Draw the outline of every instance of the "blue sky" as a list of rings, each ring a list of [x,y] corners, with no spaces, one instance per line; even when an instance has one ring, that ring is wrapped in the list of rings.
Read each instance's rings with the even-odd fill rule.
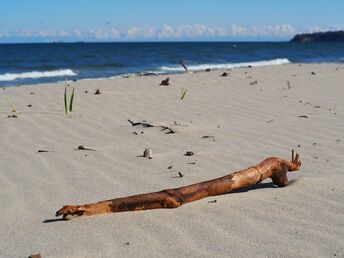
[[[43,42],[55,40],[72,41],[141,41],[206,40],[283,40],[290,39],[295,33],[344,29],[344,0],[249,0],[106,0],[0,0],[0,42]]]

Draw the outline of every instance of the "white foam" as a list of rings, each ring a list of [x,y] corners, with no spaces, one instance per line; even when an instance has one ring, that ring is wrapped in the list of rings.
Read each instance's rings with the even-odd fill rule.
[[[60,69],[62,70],[44,71],[42,72],[36,71],[21,73],[10,73],[0,74],[0,81],[12,81],[18,79],[40,78],[47,77],[52,77],[69,76],[73,76],[77,75],[75,72],[70,69]]]
[[[242,67],[246,67],[250,66],[255,67],[259,66],[276,65],[289,64],[290,62],[289,60],[285,58],[280,58],[282,59],[277,59],[262,61],[251,62],[239,63],[234,63],[214,64],[207,64],[193,65],[187,66],[188,70],[195,71],[199,71],[204,70],[209,68],[212,69],[230,69]],[[160,70],[170,72],[179,72],[184,71],[184,68],[180,66],[164,66],[159,68]]]

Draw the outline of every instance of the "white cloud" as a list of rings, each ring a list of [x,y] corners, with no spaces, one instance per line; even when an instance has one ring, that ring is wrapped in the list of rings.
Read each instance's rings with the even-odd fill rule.
[[[250,37],[273,37],[286,38],[295,35],[296,31],[291,24],[284,24],[260,27],[247,27],[234,24],[226,27],[211,27],[200,24],[193,24],[191,25],[186,25],[176,26],[164,25],[160,27],[144,27],[136,26],[125,29],[113,28],[107,26],[103,28],[82,30],[78,29],[70,30],[46,29],[40,30],[33,30],[25,29],[16,31],[0,30],[0,39],[15,38],[30,39],[30,38],[46,40],[60,39],[73,41],[74,40],[105,41],[128,40],[144,39],[149,40],[170,40],[213,38],[227,38]]]
[[[344,30],[344,24],[338,24],[331,26],[327,27],[319,26],[318,25],[310,27],[307,32],[311,33],[318,32],[333,31]]]
[[[248,29],[245,27],[244,27],[234,24],[231,25],[230,33],[234,36],[238,36],[247,35],[248,33]]]

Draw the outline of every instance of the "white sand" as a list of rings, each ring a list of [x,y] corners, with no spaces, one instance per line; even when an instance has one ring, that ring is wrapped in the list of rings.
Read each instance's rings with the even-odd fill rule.
[[[0,97],[0,257],[26,257],[31,254],[41,253],[43,257],[323,257],[344,257],[344,65],[319,64],[315,65],[289,65],[232,70],[229,77],[220,77],[221,71],[170,76],[172,85],[166,87],[158,85],[165,76],[121,79],[80,81],[76,83],[75,110],[69,119],[63,113],[63,84],[15,87],[0,89],[0,93],[8,95],[20,113],[17,118],[7,118],[11,111],[4,97]],[[56,211],[66,204],[81,204],[179,186],[215,178],[252,166],[271,156],[290,159],[292,147],[301,154],[302,169],[288,176],[295,182],[284,188],[275,188],[267,181],[250,190],[204,199],[173,210],[155,210],[102,215],[48,223],[42,221],[53,219]],[[139,128],[129,125],[127,118],[136,122],[143,120],[156,124],[173,125],[175,120],[180,126],[173,126],[177,133],[166,135],[157,128]],[[138,157],[145,148],[151,148],[155,157],[151,160]],[[80,144],[98,151],[73,151]],[[188,90],[184,100],[179,100],[182,87]],[[194,157],[184,157],[185,150],[195,151]],[[93,95],[95,89],[101,89],[102,95]],[[184,174],[184,178],[174,178],[179,172]],[[37,153],[39,149],[52,151],[47,153]],[[215,142],[212,138],[203,139],[205,135],[215,136]],[[292,85],[288,90],[287,81]],[[216,199],[218,203],[208,203]]]

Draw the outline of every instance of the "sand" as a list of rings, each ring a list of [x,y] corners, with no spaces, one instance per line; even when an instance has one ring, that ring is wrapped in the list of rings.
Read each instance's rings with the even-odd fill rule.
[[[300,65],[286,65],[236,69],[229,72],[229,77],[220,77],[221,71],[188,74],[170,75],[170,86],[158,86],[166,76],[135,77],[98,80],[85,80],[72,83],[76,88],[74,110],[70,116],[64,115],[63,98],[64,84],[56,84],[1,88],[0,109],[0,257],[26,257],[31,254],[41,253],[42,257],[333,257],[344,257],[344,167],[343,163],[344,143],[344,66],[337,64],[314,64]],[[284,188],[277,188],[268,180],[250,189],[202,200],[174,209],[119,213],[80,218],[69,221],[54,220],[55,212],[65,204],[81,204],[181,186],[218,177],[252,166],[271,156],[289,159],[293,148],[300,153],[302,164],[301,171],[288,174],[293,183]],[[159,128],[132,127],[127,119],[137,122],[144,120],[153,124],[172,126],[176,133],[167,134]],[[18,118],[6,118],[11,112],[3,94],[8,96],[19,112]],[[153,159],[140,158],[145,148],[152,149]],[[80,144],[97,151],[74,151]],[[180,100],[181,88],[188,89],[184,99]],[[188,149],[196,154],[191,157],[183,156]],[[94,95],[96,88],[103,94]],[[37,153],[38,149],[50,152]],[[178,171],[185,176],[178,178]]]

